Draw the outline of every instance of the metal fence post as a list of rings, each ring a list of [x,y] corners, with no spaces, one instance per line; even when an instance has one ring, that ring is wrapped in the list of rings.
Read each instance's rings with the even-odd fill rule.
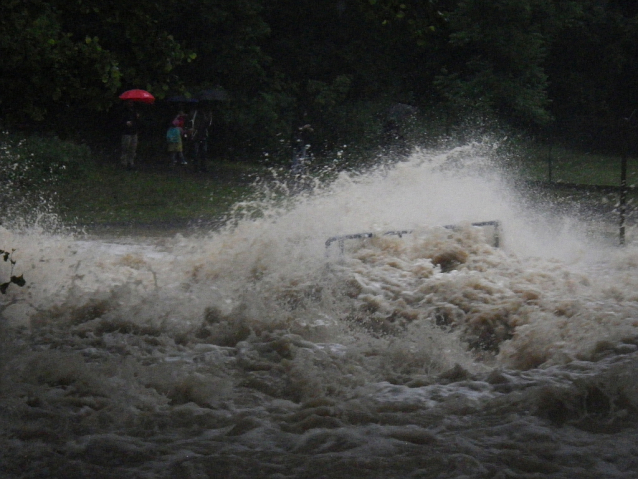
[[[551,138],[549,141],[549,150],[547,153],[547,172],[548,180],[551,184],[552,180],[552,148],[553,144]]]
[[[626,213],[627,191],[627,154],[625,147],[621,159],[620,195],[619,206],[619,243],[621,246],[625,244],[625,229]]]
[[[619,211],[619,245],[624,245],[626,240],[625,235],[625,227],[627,207],[627,163],[629,151],[630,123],[636,111],[635,109],[629,117],[624,119],[621,123],[622,132],[622,146],[621,165],[620,188]]]

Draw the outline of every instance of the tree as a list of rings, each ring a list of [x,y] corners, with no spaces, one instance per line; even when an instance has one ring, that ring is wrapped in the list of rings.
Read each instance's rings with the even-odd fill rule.
[[[577,16],[564,23],[556,35],[549,53],[547,71],[551,78],[550,95],[556,100],[553,109],[556,115],[562,118],[591,117],[606,121],[621,115],[629,115],[638,101],[635,85],[638,80],[637,58],[638,52],[635,45],[638,40],[638,21],[635,4],[621,8],[625,2],[604,2],[587,1],[582,3]]]
[[[359,7],[368,18],[385,26],[400,25],[400,30],[395,31],[399,34],[401,30],[411,36],[419,47],[430,44],[434,33],[444,27],[447,22],[446,11],[457,2],[446,0],[358,0]]]
[[[286,80],[272,70],[272,58],[262,48],[272,30],[263,17],[263,0],[185,0],[174,4],[172,9],[166,12],[161,24],[185,48],[196,53],[197,57],[190,63],[181,65],[176,71],[179,76],[179,89],[193,94],[202,89],[221,87],[229,94],[231,101],[216,105],[217,128],[223,128],[225,140],[229,146],[239,146],[243,149],[264,146],[268,138],[273,138],[282,127],[281,111],[290,101]]]
[[[286,112],[290,130],[310,121],[315,131],[314,137],[326,149],[374,136],[379,113],[393,101],[414,102],[421,93],[431,87],[431,78],[423,73],[428,71],[429,60],[423,47],[415,45],[415,41],[400,21],[384,23],[386,10],[380,3],[374,5],[362,0],[283,0],[265,4],[263,17],[270,27],[272,34],[262,43],[264,51],[272,58],[271,69],[283,79],[292,100]]]
[[[500,117],[526,124],[545,124],[552,118],[548,110],[549,100],[547,94],[548,78],[543,66],[546,57],[549,37],[546,25],[547,18],[552,18],[551,2],[544,0],[461,0],[449,15],[449,46],[446,57],[451,60],[444,65],[435,83],[444,98],[457,110],[476,110],[496,113]]]
[[[0,64],[0,102],[9,123],[25,119],[42,120],[52,111],[71,108],[83,108],[91,110],[106,110],[117,98],[116,93],[123,88],[132,87],[148,88],[160,97],[174,79],[172,72],[175,67],[191,57],[169,33],[159,28],[157,20],[168,2],[141,0],[132,3],[121,0],[110,2],[95,0],[6,0],[0,5],[0,56],[3,60]]]

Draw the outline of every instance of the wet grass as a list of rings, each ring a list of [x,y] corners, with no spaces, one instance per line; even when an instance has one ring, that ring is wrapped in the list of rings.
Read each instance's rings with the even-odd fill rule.
[[[588,234],[593,238],[618,244],[635,242],[638,221],[638,158],[629,155],[627,159],[627,184],[628,188],[624,204],[621,203],[621,154],[615,154],[584,151],[555,146],[551,148],[532,144],[519,150],[514,162],[516,169],[513,173],[514,178],[519,181],[518,186],[524,193],[528,205],[541,211],[546,211],[566,217],[577,218],[586,226]]]
[[[207,224],[218,222],[236,203],[252,193],[252,181],[256,176],[263,175],[265,167],[245,162],[215,161],[210,164],[208,173],[198,174],[186,167],[171,170],[166,167],[143,165],[136,171],[127,171],[112,163],[98,164],[87,169],[77,179],[62,182],[56,186],[57,201],[64,224],[94,227],[131,225],[135,226],[158,225],[162,227],[179,226],[196,223]],[[584,206],[588,210],[604,211],[606,215],[618,205],[618,191],[589,190],[582,188],[564,189],[568,185],[589,185],[618,187],[620,183],[620,156],[579,151],[555,146],[551,148],[536,144],[518,144],[515,176],[521,180],[544,183],[544,199],[557,205],[571,204]],[[628,158],[628,182],[630,186],[638,183],[638,159]],[[632,208],[638,202],[638,192],[632,187],[628,200]],[[549,173],[551,165],[551,184]]]
[[[621,164],[621,156],[616,154],[581,151],[558,146],[537,145],[526,145],[519,151],[521,169],[520,174],[523,179],[538,181],[550,181],[564,183],[605,186],[620,186]],[[638,159],[629,157],[627,163],[627,181],[629,186],[638,185]]]
[[[258,166],[239,163],[217,163],[210,166],[207,173],[195,173],[187,167],[173,169],[145,167],[130,172],[112,164],[95,166],[79,178],[59,184],[55,187],[58,206],[63,222],[69,225],[96,226],[130,224],[137,225],[183,223],[196,221],[213,222],[227,213],[233,204],[251,193],[252,178],[262,169]]]

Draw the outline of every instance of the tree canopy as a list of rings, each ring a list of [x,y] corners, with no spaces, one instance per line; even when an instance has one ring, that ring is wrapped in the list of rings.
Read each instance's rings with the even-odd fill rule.
[[[208,88],[223,88],[231,98],[218,113],[231,143],[261,147],[291,133],[298,121],[310,116],[328,142],[338,143],[345,137],[362,134],[353,118],[362,111],[372,114],[393,102],[409,103],[423,110],[444,111],[449,118],[459,118],[469,112],[483,112],[526,128],[544,127],[556,120],[582,118],[615,119],[630,114],[638,100],[635,85],[638,75],[638,6],[626,0],[216,0],[139,0],[135,2],[87,0],[4,0],[0,5],[0,104],[3,122],[8,125],[26,120],[55,122],[58,114],[82,115],[108,111],[118,102],[117,95],[128,88],[148,88],[159,100],[174,94],[191,93]]]

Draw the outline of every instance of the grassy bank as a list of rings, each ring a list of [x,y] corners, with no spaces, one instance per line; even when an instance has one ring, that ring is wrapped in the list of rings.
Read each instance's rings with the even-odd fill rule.
[[[128,224],[136,225],[159,224],[184,224],[195,221],[212,222],[226,214],[233,204],[250,193],[252,179],[261,167],[235,163],[214,163],[206,173],[194,173],[187,167],[177,168],[173,170],[143,167],[134,171],[127,171],[116,165],[101,165],[88,169],[81,177],[59,183],[54,188],[61,217],[65,224],[95,227]]]
[[[225,215],[235,203],[251,194],[254,177],[264,174],[264,167],[243,162],[212,162],[207,173],[199,174],[192,172],[189,167],[173,169],[150,167],[143,167],[136,171],[127,171],[114,164],[96,166],[86,170],[82,176],[71,181],[61,182],[56,188],[59,206],[63,221],[67,224],[95,227],[125,225],[185,225],[200,222],[205,224],[212,223]],[[524,150],[520,156],[522,168],[516,174],[522,179],[542,182],[545,186],[529,194],[541,200],[551,203],[562,209],[566,204],[579,205],[586,211],[604,212],[608,216],[618,202],[618,192],[580,188],[565,189],[562,184],[619,186],[620,158],[616,156],[585,153],[555,148],[550,151],[542,148]],[[628,185],[636,183],[637,161],[629,161]],[[632,187],[628,197],[631,207],[638,199],[638,192]],[[552,183],[548,182],[548,155],[551,155]]]
[[[519,174],[526,179],[543,181],[604,186],[620,186],[621,162],[621,156],[607,153],[600,153],[575,150],[558,146],[536,145],[528,145],[520,150],[522,169]],[[638,182],[638,161],[630,158],[627,165],[627,177],[628,185],[633,185]]]
[[[50,137],[31,137],[26,140],[4,132],[0,138],[0,154],[3,192],[10,203],[20,195],[34,195],[41,191],[53,193],[57,210],[64,224],[92,228],[154,225],[183,227],[194,224],[213,224],[229,212],[234,204],[252,193],[253,179],[266,173],[263,166],[246,162],[210,161],[207,173],[195,173],[188,167],[169,169],[164,162],[154,162],[149,156],[135,172],[122,169],[113,158],[100,161],[85,147]],[[617,190],[611,191],[596,189],[557,187],[566,184],[619,186],[620,160],[618,156],[596,154],[521,142],[512,142],[501,151],[508,160],[514,176],[523,181],[543,183],[530,192],[530,198],[561,207],[568,204],[585,206],[585,210],[609,213],[618,202]],[[636,184],[638,177],[638,161],[630,158],[628,164],[628,185]],[[638,192],[633,187],[628,198],[634,205],[638,200]],[[550,159],[553,183],[548,183]]]

